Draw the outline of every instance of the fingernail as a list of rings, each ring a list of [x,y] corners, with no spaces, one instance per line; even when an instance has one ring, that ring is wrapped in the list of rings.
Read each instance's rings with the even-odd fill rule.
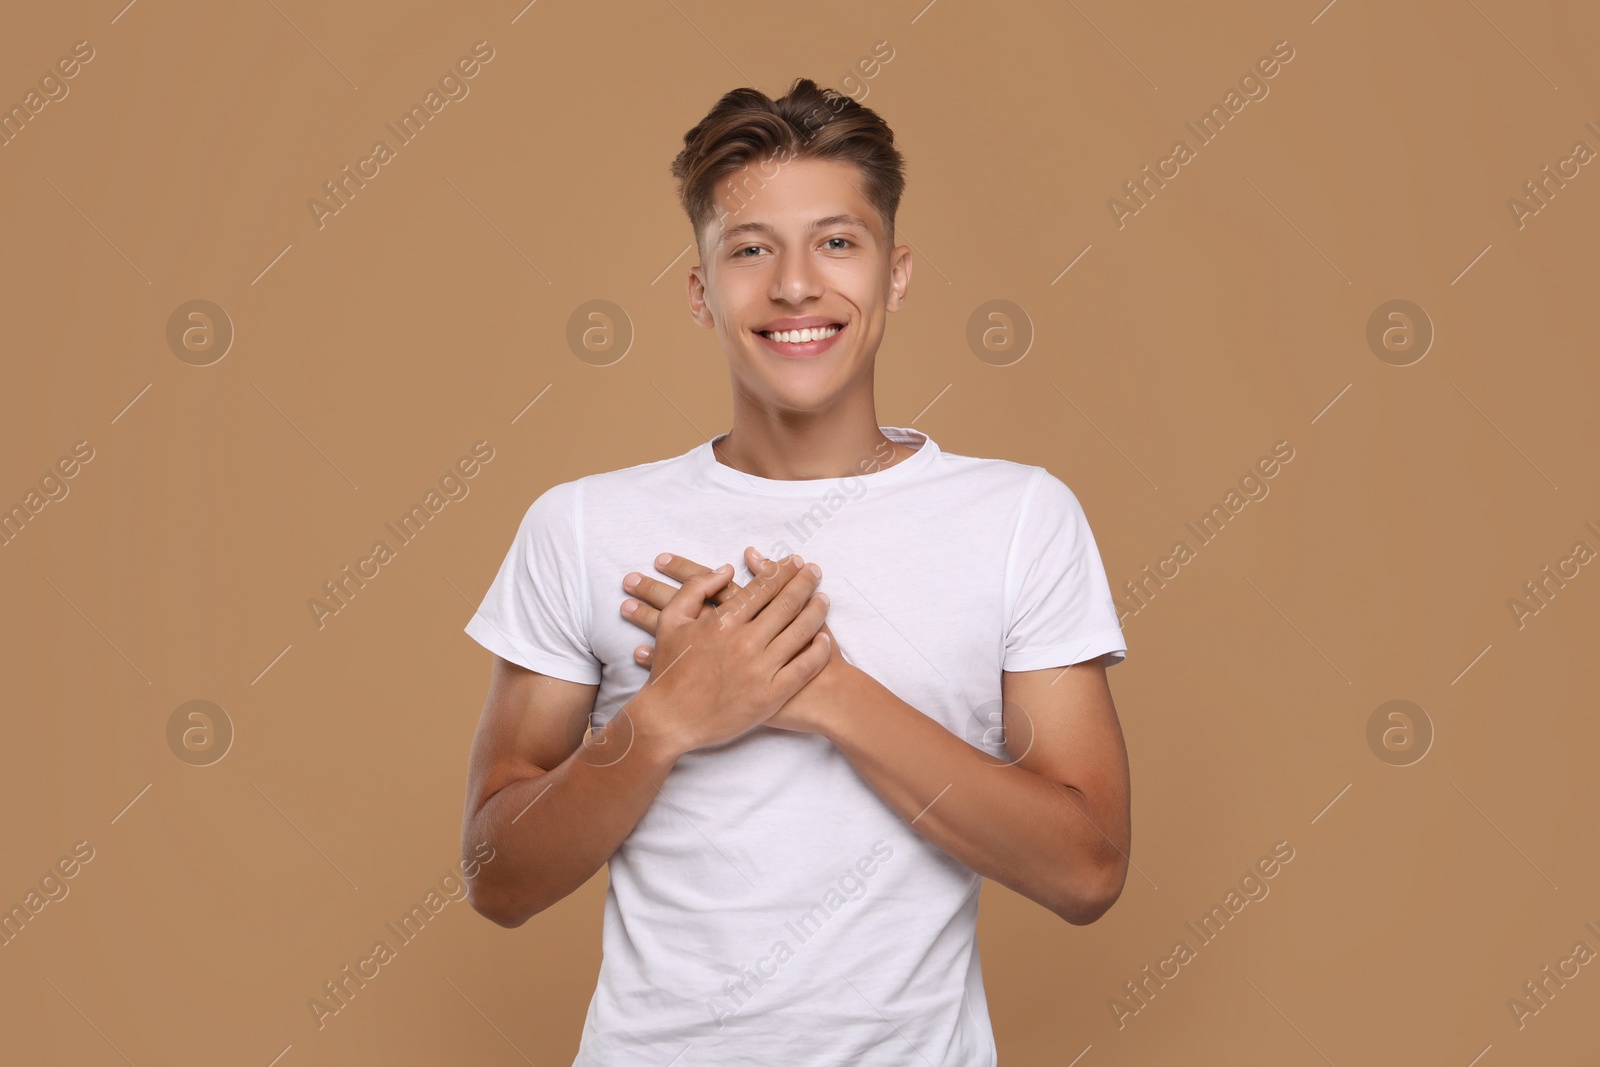
[[[632,614],[638,607],[637,603],[633,601],[626,601],[623,605],[622,610],[624,614]]]
[[[813,562],[806,565],[805,569],[815,577],[820,578],[822,575],[822,571],[820,567],[817,563]]]
[[[627,575],[623,583],[625,588],[632,589],[639,583],[641,576],[636,572]]]
[[[671,555],[667,553],[662,553],[656,557],[655,561],[658,566],[663,566],[670,562]]]
[[[819,591],[814,596],[826,605],[830,604],[831,600],[826,593]]]

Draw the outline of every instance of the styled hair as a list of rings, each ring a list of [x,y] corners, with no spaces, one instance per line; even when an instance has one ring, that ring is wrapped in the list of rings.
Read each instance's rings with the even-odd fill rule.
[[[904,157],[894,146],[894,133],[880,115],[846,95],[806,78],[797,78],[786,95],[775,101],[754,88],[740,88],[727,92],[697,125],[684,135],[684,146],[671,164],[671,174],[677,181],[679,199],[693,227],[697,244],[705,255],[704,240],[714,219],[726,213],[716,199],[718,186],[726,179],[741,207],[753,182],[756,192],[777,172],[773,170],[762,176],[752,164],[766,165],[775,160],[779,166],[798,159],[840,160],[858,165],[863,194],[879,213],[892,246],[895,218],[904,187]],[[743,179],[736,183],[731,175],[744,171]]]

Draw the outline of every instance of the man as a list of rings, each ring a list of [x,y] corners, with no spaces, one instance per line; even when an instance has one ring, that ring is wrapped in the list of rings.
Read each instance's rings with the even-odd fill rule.
[[[609,866],[601,969],[575,1063],[589,1067],[754,1064],[973,1067],[997,1062],[974,932],[982,878],[995,879],[1075,925],[1095,921],[1121,894],[1129,845],[1128,766],[1104,668],[1126,652],[1096,542],[1074,494],[1043,467],[945,453],[925,433],[876,423],[872,375],[887,316],[906,300],[913,255],[892,241],[904,163],[882,118],[854,101],[801,78],[776,102],[750,88],[729,92],[687,136],[673,168],[700,253],[686,280],[692,317],[719,336],[734,393],[731,430],[681,455],[551,486],[529,507],[501,569],[465,631],[495,654],[490,690],[471,753],[463,843],[489,840],[500,858],[473,881],[472,906],[499,924],[514,928]]]

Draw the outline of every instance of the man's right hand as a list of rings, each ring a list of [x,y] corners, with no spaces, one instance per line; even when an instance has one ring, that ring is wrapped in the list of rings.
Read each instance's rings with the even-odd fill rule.
[[[638,730],[662,743],[673,755],[734,739],[768,719],[828,664],[831,648],[826,634],[819,634],[827,612],[827,595],[817,592],[821,570],[793,554],[716,606],[706,602],[732,580],[731,564],[687,579],[660,614],[650,677],[628,707]]]

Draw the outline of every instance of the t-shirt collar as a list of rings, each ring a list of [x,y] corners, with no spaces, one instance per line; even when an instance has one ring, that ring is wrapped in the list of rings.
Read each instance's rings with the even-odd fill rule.
[[[714,449],[728,434],[723,433],[697,447],[692,454],[696,469],[712,482],[733,490],[773,496],[815,497],[840,484],[854,481],[872,488],[904,483],[928,467],[940,450],[931,437],[909,427],[879,426],[880,431],[893,442],[918,448],[914,454],[886,468],[875,466],[876,457],[864,457],[857,473],[814,479],[774,479],[756,476],[724,464],[715,456]],[[860,491],[852,484],[851,492]]]

